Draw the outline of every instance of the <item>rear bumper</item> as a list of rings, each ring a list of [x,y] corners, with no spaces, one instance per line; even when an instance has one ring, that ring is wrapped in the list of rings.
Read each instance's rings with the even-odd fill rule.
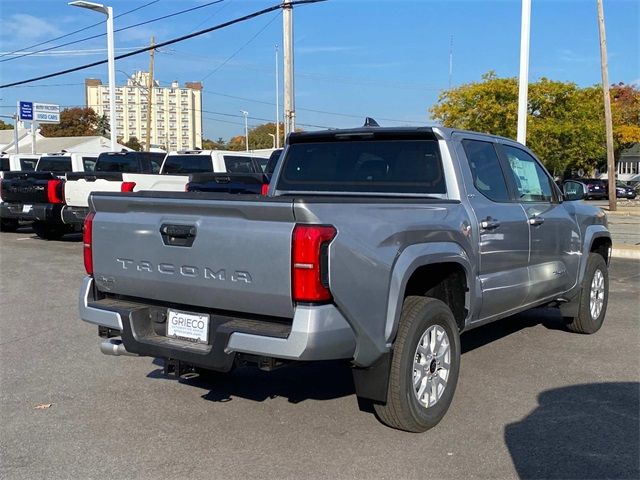
[[[73,225],[77,225],[82,226],[86,217],[89,212],[89,207],[77,207],[65,206],[62,210],[61,215],[63,223]]]
[[[283,359],[309,361],[353,358],[356,342],[354,334],[347,322],[333,305],[313,306],[297,306],[293,320],[281,322],[212,312],[208,344],[197,344],[165,336],[166,328],[166,306],[112,299],[96,300],[92,278],[85,276],[80,293],[79,306],[81,319],[87,322],[120,331],[122,341],[127,352],[141,355],[175,359],[213,370],[228,371],[233,364],[236,352]],[[193,311],[203,310],[194,306]]]
[[[0,218],[11,219],[15,219],[23,221],[61,222],[61,218],[62,204],[35,204],[31,205],[22,203],[10,203],[4,202],[0,204]]]

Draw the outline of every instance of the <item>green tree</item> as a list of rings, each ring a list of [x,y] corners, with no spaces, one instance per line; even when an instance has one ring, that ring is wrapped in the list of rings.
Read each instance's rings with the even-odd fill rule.
[[[13,130],[14,128],[14,126],[10,124],[3,122],[5,121],[0,120],[0,130]]]
[[[597,86],[582,88],[571,82],[559,82],[543,78],[529,85],[527,133],[527,144],[540,158],[554,175],[560,175],[569,167],[591,170],[601,164],[606,154],[603,102],[601,88]],[[468,84],[442,92],[437,102],[430,110],[432,117],[445,126],[490,133],[515,139],[517,128],[518,83],[516,78],[498,78],[493,71],[482,76],[482,81]],[[626,86],[613,86],[611,91],[614,105],[614,128],[618,147],[634,137],[639,130],[637,88]]]
[[[89,108],[69,108],[61,111],[60,118],[60,123],[56,124],[41,125],[41,134],[46,137],[84,136],[88,136],[97,135],[97,127],[99,118],[93,109]]]
[[[108,118],[105,113],[102,116],[98,117],[96,125],[96,134],[102,136],[106,137],[110,135],[110,123]]]
[[[123,145],[136,151],[140,151],[142,150],[142,146],[136,136],[131,136],[128,141],[125,143]]]

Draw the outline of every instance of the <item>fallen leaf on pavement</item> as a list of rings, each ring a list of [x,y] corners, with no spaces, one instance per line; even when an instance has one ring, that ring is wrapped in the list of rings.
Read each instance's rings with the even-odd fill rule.
[[[42,410],[50,408],[52,405],[52,403],[47,403],[45,404],[39,404],[35,405],[34,409],[42,409]]]

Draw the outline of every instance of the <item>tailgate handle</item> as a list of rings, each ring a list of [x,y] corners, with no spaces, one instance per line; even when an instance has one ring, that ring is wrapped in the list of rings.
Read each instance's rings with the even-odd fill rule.
[[[197,231],[196,226],[188,225],[164,224],[160,228],[160,232],[162,236],[164,244],[173,246],[190,247],[192,246],[196,236]]]

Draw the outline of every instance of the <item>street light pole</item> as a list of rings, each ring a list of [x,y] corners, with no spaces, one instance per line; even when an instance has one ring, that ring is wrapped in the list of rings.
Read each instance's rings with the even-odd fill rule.
[[[521,29],[520,64],[519,79],[518,113],[517,128],[517,141],[526,145],[528,93],[529,53],[530,37],[530,26],[531,0],[522,0]]]
[[[276,115],[275,138],[275,148],[280,148],[280,141],[279,110],[279,73],[278,50],[278,46],[276,43],[275,48],[275,85],[276,107]]]
[[[116,151],[117,139],[117,129],[115,99],[115,64],[114,41],[113,8],[100,4],[82,0],[69,2],[69,5],[88,9],[102,13],[107,16],[107,43],[108,65],[109,98],[110,108],[110,144],[111,151]]]
[[[284,0],[282,5],[283,13],[283,39],[284,61],[284,127],[285,139],[291,132],[295,131],[295,108],[294,85],[294,67],[293,44],[293,7],[289,0]]]
[[[248,132],[248,118],[249,112],[244,110],[240,110],[244,117],[245,129],[245,150],[249,152],[249,146],[248,139],[249,141]]]

